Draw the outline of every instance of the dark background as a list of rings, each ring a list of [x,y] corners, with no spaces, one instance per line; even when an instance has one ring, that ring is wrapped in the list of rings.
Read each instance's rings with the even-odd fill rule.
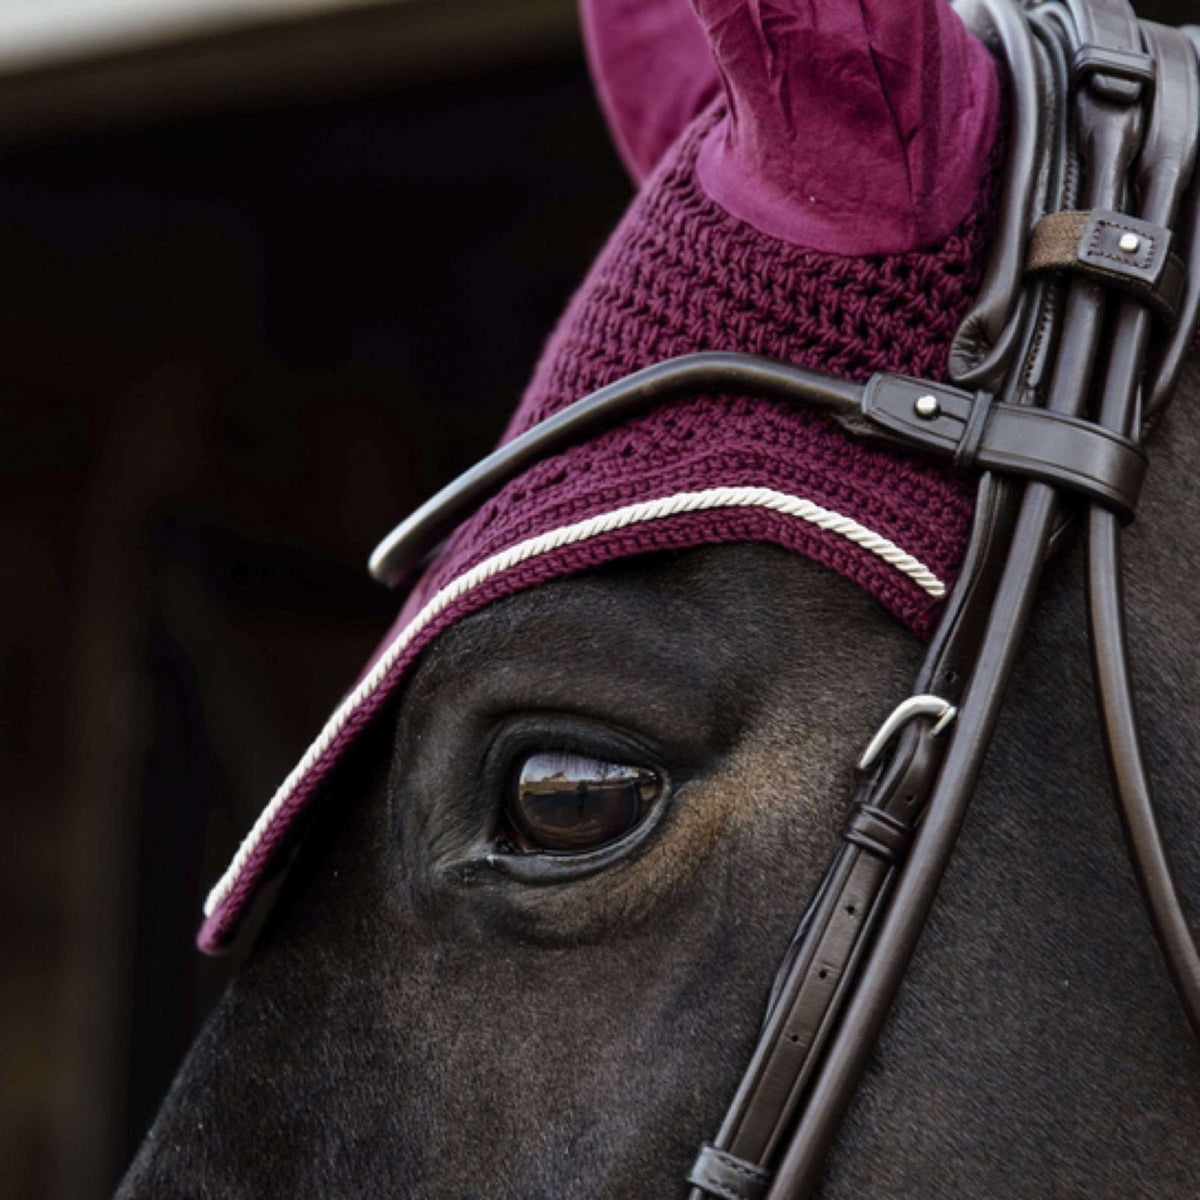
[[[281,88],[242,87],[232,66],[189,89],[156,83],[84,79],[50,105],[40,78],[30,121],[8,120],[0,83],[0,784],[4,790],[0,884],[0,1195],[72,1199],[106,1194],[141,1137],[182,1055],[237,962],[204,960],[191,947],[202,899],[266,799],[306,746],[394,614],[394,600],[365,576],[368,551],[402,514],[489,448],[516,400],[552,322],[631,194],[593,102],[566,11],[510,39],[472,36],[470,16],[422,56],[407,32],[401,53],[342,54],[335,69],[293,69]],[[1181,20],[1194,6],[1181,0],[1141,8]],[[281,44],[266,38],[254,47],[254,78]]]
[[[0,148],[0,775],[3,782],[0,1195],[102,1196],[132,1153],[196,1030],[237,963],[199,957],[192,944],[203,898],[269,795],[305,748],[394,616],[395,600],[364,571],[370,547],[426,495],[489,448],[516,400],[553,320],[631,194],[591,97],[580,52],[569,37],[490,57],[464,36],[465,69],[450,54],[436,71],[316,81],[317,98],[283,97],[124,118],[94,132],[34,131]]]

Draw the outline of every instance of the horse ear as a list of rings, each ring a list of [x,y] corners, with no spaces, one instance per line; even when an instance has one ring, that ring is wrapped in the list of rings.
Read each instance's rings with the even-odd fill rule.
[[[702,146],[698,172],[706,192],[731,214],[776,237],[827,252],[857,254],[902,252],[938,242],[953,230],[975,204],[997,126],[1000,94],[995,67],[987,51],[968,31],[946,0],[693,0],[725,89],[729,110]]]
[[[719,77],[703,31],[689,0],[581,0],[584,38],[594,82],[617,147],[635,182],[644,179],[683,129],[720,91]]]

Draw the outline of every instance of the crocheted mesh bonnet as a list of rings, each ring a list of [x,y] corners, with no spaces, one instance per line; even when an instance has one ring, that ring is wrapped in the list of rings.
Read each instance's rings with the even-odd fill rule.
[[[504,439],[510,439],[597,388],[664,359],[702,349],[752,352],[861,381],[880,370],[945,380],[950,341],[980,281],[980,262],[991,226],[991,195],[933,251],[863,258],[824,254],[770,239],[729,216],[697,183],[696,157],[712,115],[691,128],[628,212],[554,332]],[[691,494],[713,486],[772,489],[849,517],[901,548],[928,570],[906,572],[842,533],[762,507],[681,513],[611,531],[530,563],[522,574],[527,586],[577,569],[632,554],[732,541],[768,540],[805,554],[856,581],[921,637],[929,635],[962,553],[973,504],[970,486],[917,458],[853,444],[820,416],[743,396],[707,396],[669,404],[538,464],[488,502],[458,530],[411,596],[396,626],[401,628],[437,591],[499,551],[550,530],[652,498]]]
[[[444,630],[499,598],[624,557],[731,542],[769,542],[803,554],[862,586],[918,637],[929,636],[964,552],[973,505],[972,486],[917,458],[853,444],[821,417],[746,396],[700,396],[667,404],[539,463],[501,491],[462,525],[408,596],[398,619],[366,671],[272,800],[209,898],[198,944],[209,953],[229,944],[254,894],[296,829],[298,819],[355,737],[394,694],[420,653]],[[718,100],[686,129],[646,181],[554,331],[505,436],[509,439],[595,389],[660,360],[704,349],[752,352],[861,381],[880,370],[945,380],[950,342],[978,286],[992,221],[999,151],[993,147],[968,216],[930,249],[859,257],[820,252],[773,237],[730,215],[705,190],[697,168],[701,148],[726,111]]]

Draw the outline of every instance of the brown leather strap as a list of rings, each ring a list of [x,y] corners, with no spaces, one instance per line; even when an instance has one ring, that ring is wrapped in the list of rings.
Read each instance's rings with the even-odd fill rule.
[[[1088,518],[1087,585],[1093,663],[1104,734],[1118,808],[1134,868],[1155,931],[1177,991],[1195,1031],[1200,1038],[1200,950],[1188,924],[1158,820],[1140,742],[1126,641],[1119,528],[1107,512],[1093,508]],[[1200,109],[1200,73],[1192,47],[1181,33],[1150,25],[1145,32],[1159,65],[1160,80],[1156,106],[1142,155],[1138,183],[1149,218],[1167,223],[1175,219],[1195,164],[1200,136],[1194,114]],[[1150,336],[1149,322],[1137,305],[1125,304],[1118,313],[1096,419],[1108,428],[1126,433],[1140,423],[1141,380]]]
[[[715,1196],[723,1200],[758,1200],[765,1195],[771,1176],[766,1170],[706,1143],[698,1155],[686,1180],[705,1195]]]
[[[1069,415],[1035,407],[994,402],[985,392],[972,396],[956,388],[890,375],[877,375],[867,384],[862,401],[863,416],[896,437],[906,446],[920,449],[936,457],[950,458],[958,469],[983,469],[1030,478],[1067,488],[1111,509],[1127,521],[1133,517],[1147,468],[1146,455],[1135,442],[1113,431]]]
[[[911,842],[914,830],[909,823],[868,802],[863,801],[854,806],[841,835],[847,842],[856,845],[889,863],[896,865],[903,861]]]
[[[1000,702],[1030,613],[1043,561],[1061,505],[1056,489],[1038,481],[1026,484],[1011,546],[987,621],[984,646],[965,693],[945,761],[910,856],[855,990],[813,1083],[792,1140],[776,1170],[767,1200],[786,1200],[809,1195],[819,1175],[821,1165],[888,1012],[927,917],[954,844],[999,711]],[[1139,150],[1145,114],[1141,105],[1148,93],[1138,24],[1124,0],[1066,0],[1065,6],[1045,6],[1050,36],[1075,33],[1087,54],[1074,54],[1078,84],[1074,102],[1080,145],[1087,146],[1086,204],[1109,209],[1123,201],[1129,169]],[[1104,332],[1106,295],[1089,280],[1071,280],[1066,294],[1046,401],[1049,408],[1074,418],[1086,408]],[[1064,12],[1082,18],[1073,32],[1063,21]]]
[[[1045,208],[1044,195],[1055,187],[1054,171],[1042,169],[1051,156],[1046,153],[1046,141],[1062,123],[1055,115],[1062,99],[1040,66],[1040,54],[1025,18],[1016,6],[991,3],[986,0],[958,0],[956,9],[978,39],[1007,65],[1007,153],[1000,193],[996,227],[983,282],[951,345],[950,377],[964,386],[993,389],[1001,384],[1013,355],[1013,341],[1025,324],[1021,311],[1029,302],[1024,266],[1028,236],[1036,215]]]
[[[1173,248],[1173,235],[1169,229],[1128,215],[1106,210],[1048,212],[1036,225],[1030,239],[1026,268],[1030,274],[1050,270],[1074,272],[1119,288],[1152,307],[1162,317],[1174,322],[1178,315],[1186,280],[1186,265]]]
[[[1015,303],[1003,278],[989,300],[991,348],[965,367],[977,385],[1000,388],[996,397],[885,375],[870,381],[859,414],[847,413],[841,396],[826,409],[858,437],[876,434],[965,466],[983,467],[970,548],[905,715],[941,710],[940,694],[957,707],[957,725],[943,742],[933,719],[905,725],[876,770],[860,787],[838,849],[777,975],[760,1042],[715,1142],[697,1160],[694,1195],[740,1196],[745,1177],[767,1187],[763,1200],[792,1200],[808,1196],[921,934],[985,756],[1052,540],[1063,521],[1064,488],[1091,500],[1089,562],[1093,643],[1106,739],[1135,866],[1181,998],[1200,1034],[1200,954],[1187,927],[1154,815],[1137,738],[1124,644],[1115,512],[1132,510],[1146,465],[1139,447],[1143,379],[1159,384],[1172,373],[1182,332],[1167,330],[1169,348],[1157,371],[1146,373],[1151,303],[1173,308],[1184,290],[1183,312],[1200,316],[1197,286],[1171,260],[1170,233],[1197,157],[1200,70],[1182,35],[1156,27],[1140,28],[1125,0],[1063,0],[1036,8],[1028,19],[1040,24],[1047,68],[1064,94],[1067,62],[1072,67],[1075,148],[1085,147],[1083,160],[1064,170],[1056,159],[1040,169],[1057,213],[1040,230],[1032,257],[1034,270],[1069,269],[1067,286],[1037,282]],[[978,7],[1005,14],[996,24],[1017,19],[1005,0],[973,0]],[[1112,210],[1132,196],[1145,207],[1136,218]],[[1062,125],[1046,143],[1056,155],[1069,143]],[[1035,85],[1017,70],[1012,83],[1022,95]],[[1092,209],[1075,212],[1077,179]],[[1200,206],[1191,204],[1188,218],[1200,225]],[[1098,421],[1086,420],[1099,393]]]
[[[723,1151],[763,1166],[774,1162],[783,1147],[798,1108],[813,1077],[881,915],[939,769],[947,740],[934,734],[932,721],[915,721],[901,729],[888,760],[861,784],[843,834],[843,840],[781,966],[759,1044],[714,1143]],[[978,650],[983,621],[1009,542],[1017,497],[1014,484],[986,477],[981,482],[970,545],[959,579],[914,688],[922,693],[936,690],[955,703]],[[691,1200],[700,1200],[701,1192],[694,1189]]]

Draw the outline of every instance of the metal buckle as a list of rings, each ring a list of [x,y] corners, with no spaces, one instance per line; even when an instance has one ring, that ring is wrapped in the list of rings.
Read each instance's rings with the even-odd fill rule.
[[[957,708],[944,698],[931,694],[920,694],[908,698],[899,704],[882,724],[864,751],[858,763],[859,771],[869,771],[877,762],[893,738],[906,724],[918,717],[931,717],[936,719],[930,736],[939,736],[957,717]]]

